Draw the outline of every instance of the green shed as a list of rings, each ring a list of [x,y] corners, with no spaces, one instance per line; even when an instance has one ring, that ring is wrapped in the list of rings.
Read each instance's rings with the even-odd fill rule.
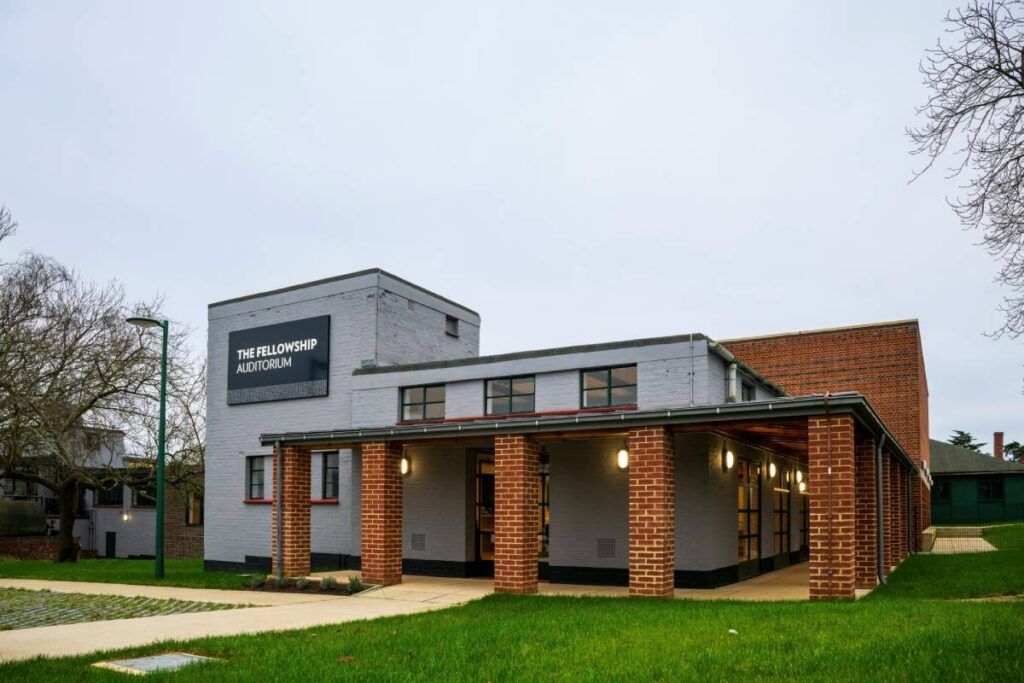
[[[931,440],[932,524],[973,524],[1008,521],[1024,521],[1024,464],[1010,462],[937,440]]]

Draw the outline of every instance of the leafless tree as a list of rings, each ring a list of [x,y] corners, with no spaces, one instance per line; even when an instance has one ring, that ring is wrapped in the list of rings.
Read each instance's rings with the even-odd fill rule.
[[[0,243],[4,239],[14,234],[17,227],[17,223],[5,205],[0,205]]]
[[[1016,338],[1024,333],[1024,2],[1003,0],[973,1],[964,8],[951,12],[945,17],[949,38],[927,52],[920,68],[931,96],[917,112],[926,119],[922,126],[907,129],[916,153],[927,157],[927,163],[917,174],[923,173],[948,152],[953,161],[949,177],[962,177],[961,196],[949,201],[965,227],[982,229],[982,244],[1002,263],[996,279],[1008,286],[1010,292],[1001,305],[1006,321],[997,334]]]
[[[137,485],[152,478],[150,467],[126,469],[116,446],[122,434],[154,422],[159,381],[160,339],[124,322],[129,315],[158,316],[158,302],[130,304],[122,287],[115,282],[100,286],[83,280],[75,273],[46,257],[28,254],[0,271],[0,476],[31,481],[53,490],[59,499],[61,560],[74,562],[73,524],[82,488],[97,488],[118,480]],[[183,388],[194,393],[200,389],[188,383],[189,373],[182,371],[191,361],[171,361]],[[184,345],[180,334],[171,345],[171,358],[177,358]],[[141,454],[151,461],[155,451]],[[187,455],[195,457],[195,445]]]

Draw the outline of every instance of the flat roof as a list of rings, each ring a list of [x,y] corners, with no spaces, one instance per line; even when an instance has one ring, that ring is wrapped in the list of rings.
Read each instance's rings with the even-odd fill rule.
[[[851,325],[803,330],[733,338],[718,340],[723,344],[783,337],[801,336],[828,333],[850,331],[882,327],[909,325],[919,325],[919,320],[915,318],[899,320],[857,324]]]
[[[359,368],[354,371],[353,375],[375,374],[456,367],[579,353],[593,352],[626,348],[704,340],[708,339],[705,335],[698,333],[688,334],[569,346],[548,348],[501,354],[407,364],[382,366],[370,368]]]
[[[470,308],[405,279],[395,275],[378,267],[354,272],[266,291],[223,300],[208,304],[208,308],[260,298],[320,285],[329,284],[335,282],[367,275],[382,275],[404,284],[432,297],[479,317],[479,313]]]
[[[878,439],[884,434],[888,448],[915,471],[920,471],[917,465],[893,436],[863,395],[855,392],[845,392],[835,394],[777,398],[760,401],[639,411],[626,411],[503,419],[483,418],[479,420],[303,432],[264,433],[259,436],[261,445],[328,445],[355,444],[368,441],[386,441],[446,439],[472,437],[486,437],[507,434],[582,431],[644,426],[724,422],[740,420],[819,416],[825,414],[850,414]]]

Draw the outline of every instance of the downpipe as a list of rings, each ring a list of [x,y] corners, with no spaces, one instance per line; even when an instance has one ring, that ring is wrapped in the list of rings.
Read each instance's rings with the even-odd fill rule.
[[[876,493],[875,497],[876,507],[876,538],[877,550],[876,554],[878,579],[880,584],[884,584],[886,580],[885,563],[884,523],[882,467],[883,451],[887,436],[883,431],[876,448]]]

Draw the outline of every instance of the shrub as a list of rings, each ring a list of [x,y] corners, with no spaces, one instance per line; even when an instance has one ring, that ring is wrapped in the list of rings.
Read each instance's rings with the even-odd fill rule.
[[[274,577],[274,583],[275,587],[279,589],[283,589],[288,587],[293,584],[290,578],[284,577]]]
[[[245,585],[250,589],[257,589],[263,586],[265,579],[264,575],[256,574],[248,575],[245,581]]]
[[[336,590],[338,587],[338,583],[336,579],[328,576],[321,579],[319,587],[321,591],[327,591]]]
[[[361,580],[361,577],[357,575],[350,575],[348,579],[348,590],[350,594],[355,594],[363,590],[364,586]]]
[[[308,578],[298,578],[295,583],[296,588],[301,590],[305,590],[309,587],[310,583]]]

